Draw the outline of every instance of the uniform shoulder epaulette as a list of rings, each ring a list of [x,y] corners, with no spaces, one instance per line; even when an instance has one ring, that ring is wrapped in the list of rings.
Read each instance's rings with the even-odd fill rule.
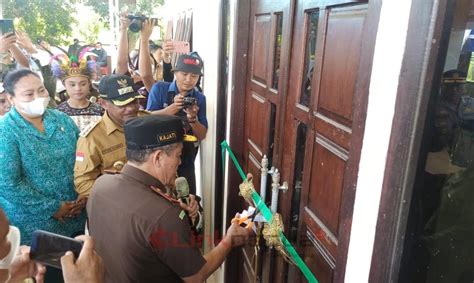
[[[164,193],[158,188],[154,186],[151,186],[151,189],[156,193],[168,201],[175,204],[179,204],[179,201],[171,196]]]
[[[80,136],[83,137],[87,137],[92,131],[102,120],[103,119],[99,119],[99,120],[93,123],[92,123],[86,127],[82,132],[81,130]]]

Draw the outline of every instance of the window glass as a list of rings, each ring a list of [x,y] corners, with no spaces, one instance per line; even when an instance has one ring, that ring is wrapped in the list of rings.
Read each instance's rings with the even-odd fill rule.
[[[272,88],[277,90],[278,88],[278,84],[280,68],[281,46],[282,48],[282,32],[283,18],[281,13],[277,14],[276,13],[276,18],[277,22],[276,27],[276,31],[274,49],[273,67],[272,86]]]
[[[290,227],[289,240],[295,242],[297,239],[298,226],[301,192],[303,182],[303,178],[305,155],[305,144],[307,133],[307,129],[306,124],[300,123],[297,130],[296,145],[295,152],[294,179],[293,183],[294,187],[292,198]]]
[[[317,36],[319,13],[318,9],[310,12],[306,13],[307,21],[307,31],[305,49],[304,70],[303,75],[302,88],[300,98],[300,104],[305,106],[309,106],[311,98],[312,87],[311,84],[314,66],[315,66],[315,56]]]
[[[440,86],[432,91],[433,107],[427,115],[427,124],[419,162],[425,168],[416,177],[411,204],[399,280],[401,282],[474,282],[474,71],[474,40],[473,19],[468,17],[472,9],[470,1],[457,1],[452,28],[450,32],[446,58],[441,58],[445,62]]]

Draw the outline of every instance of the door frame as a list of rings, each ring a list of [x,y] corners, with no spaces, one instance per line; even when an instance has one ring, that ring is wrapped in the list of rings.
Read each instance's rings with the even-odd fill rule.
[[[368,10],[363,35],[359,68],[361,70],[368,70],[370,71],[358,72],[357,81],[358,83],[355,89],[354,102],[358,106],[353,108],[358,110],[353,113],[353,124],[363,125],[362,127],[353,129],[351,145],[351,148],[362,148],[363,138],[364,140],[365,124],[368,104],[370,80],[372,72],[372,66],[379,22],[381,7],[383,0],[368,0]],[[351,180],[343,183],[343,194],[341,200],[340,225],[339,229],[340,233],[338,245],[338,253],[336,259],[337,268],[334,275],[334,282],[344,282],[352,224],[352,219],[353,215],[360,160],[362,151],[350,150],[351,155],[347,164],[348,169],[344,178],[346,180]]]
[[[245,108],[245,100],[247,73],[247,62],[248,46],[249,40],[248,36],[250,29],[250,11],[251,5],[250,1],[237,1],[235,12],[235,19],[231,24],[235,26],[235,31],[233,35],[233,53],[228,56],[232,60],[234,68],[236,71],[232,72],[232,77],[229,82],[232,90],[228,97],[232,106],[231,109],[227,109],[230,114],[229,120],[229,124],[233,125],[233,129],[229,134],[228,141],[237,159],[240,163],[244,158],[244,136],[245,132],[244,128],[245,112],[241,110]],[[227,168],[227,183],[223,186],[229,188],[229,192],[227,196],[224,219],[224,223],[230,223],[236,212],[240,210],[241,198],[235,190],[242,181],[239,174],[231,163]],[[224,282],[241,282],[244,274],[243,267],[238,264],[242,262],[243,256],[241,249],[235,249],[226,257],[225,266]],[[228,227],[223,227],[224,230]]]
[[[418,162],[426,117],[427,109],[431,108],[430,94],[433,88],[438,88],[445,60],[438,60],[439,56],[445,55],[449,41],[449,35],[450,23],[453,16],[454,5],[449,5],[448,0],[437,1],[413,1],[410,14],[406,45],[402,65],[389,146],[387,157],[373,249],[369,282],[397,282],[401,263],[405,235],[416,172],[419,166]],[[428,34],[428,38],[419,35]]]

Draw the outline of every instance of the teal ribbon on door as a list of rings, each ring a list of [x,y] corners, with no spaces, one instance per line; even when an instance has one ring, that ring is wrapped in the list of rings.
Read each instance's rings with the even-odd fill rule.
[[[287,252],[291,259],[301,271],[307,280],[311,283],[318,283],[318,281],[309,269],[305,263],[299,255],[283,233],[284,232],[280,232],[280,238]],[[260,211],[268,223],[272,223],[272,218],[273,216],[271,211],[264,202],[255,190],[252,194],[252,199],[256,205],[258,210]],[[225,151],[227,151],[229,155],[237,169],[244,182],[248,179],[245,174],[237,160],[234,154],[230,148],[226,140],[221,143],[222,151],[222,162],[224,167],[225,161]]]

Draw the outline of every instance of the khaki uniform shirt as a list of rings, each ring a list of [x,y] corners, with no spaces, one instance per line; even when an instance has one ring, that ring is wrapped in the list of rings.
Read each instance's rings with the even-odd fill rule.
[[[188,277],[195,274],[207,263],[196,246],[196,240],[192,235],[188,217],[180,207],[177,202],[164,194],[165,188],[161,182],[144,171],[126,164],[121,174],[107,174],[98,178],[94,185],[87,203],[87,210],[89,217],[89,234],[94,237],[96,251],[103,259],[106,270],[105,275],[105,283],[165,282],[169,283],[182,282],[181,278]],[[153,187],[161,192],[156,192]]]
[[[97,178],[105,173],[116,173],[121,171],[126,161],[126,145],[123,127],[112,121],[107,112],[103,116],[98,122],[81,132],[77,145],[76,154],[76,160],[74,168],[74,182],[77,193],[82,196],[89,196],[93,184]],[[147,115],[149,112],[140,111],[138,116]]]

